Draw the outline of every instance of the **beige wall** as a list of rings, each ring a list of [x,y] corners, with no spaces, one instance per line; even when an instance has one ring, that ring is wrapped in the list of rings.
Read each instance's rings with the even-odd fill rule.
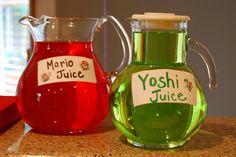
[[[35,0],[35,16],[39,18],[42,15],[55,16],[56,14],[56,0]]]
[[[188,53],[188,62],[197,75],[202,86],[205,92],[206,98],[208,102],[208,115],[236,115],[236,104],[235,100],[236,94],[235,90],[236,88],[236,72],[235,68],[236,52],[236,30],[235,32],[236,24],[236,14],[235,10],[236,2],[235,0],[220,1],[208,0],[180,0],[176,1],[166,0],[136,0],[134,1],[121,0],[117,1],[108,1],[108,12],[121,20],[128,30],[130,30],[129,26],[125,20],[128,17],[135,13],[150,12],[150,11],[157,12],[174,12],[178,14],[188,14],[191,18],[188,30],[190,36],[204,43],[210,50],[215,60],[218,74],[218,88],[213,92],[208,89],[208,79],[206,67],[204,63],[198,55],[194,52]]]
[[[218,86],[217,90],[213,92],[208,89],[208,78],[206,68],[203,61],[201,59],[196,53],[188,53],[188,63],[192,66],[198,77],[205,91],[208,102],[208,115],[236,115],[236,103],[234,98],[235,96],[236,82],[235,84],[236,76],[235,63],[236,55],[235,40],[236,34],[236,15],[235,11],[236,1],[234,0],[221,1],[207,0],[179,0],[177,1],[163,0],[89,0],[57,0],[56,9],[56,16],[92,16],[99,17],[103,15],[103,1],[108,2],[108,14],[112,14],[118,18],[130,33],[129,23],[125,19],[135,13],[140,13],[149,11],[158,12],[174,12],[178,14],[186,14],[190,16],[191,20],[189,24],[189,35],[200,41],[206,45],[212,53],[216,63],[218,71]],[[111,69],[118,65],[120,61],[121,55],[119,55],[121,50],[119,41],[110,26],[108,26],[108,58],[104,60],[104,48],[102,40],[104,39],[103,32],[96,36],[96,52],[103,64],[107,64],[107,69]],[[45,4],[48,4],[48,0]]]

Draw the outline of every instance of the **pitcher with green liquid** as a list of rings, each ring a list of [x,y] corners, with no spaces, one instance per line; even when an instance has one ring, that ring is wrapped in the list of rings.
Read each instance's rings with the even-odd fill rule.
[[[202,58],[206,64],[209,76],[209,87],[212,89],[216,88],[216,70],[213,58],[205,46],[199,42],[192,39],[187,35],[187,22],[191,19],[187,16],[183,16],[165,13],[146,13],[142,14],[136,14],[131,17],[132,39],[132,49],[133,55],[132,60],[127,68],[122,71],[116,78],[112,86],[112,96],[111,101],[113,122],[126,138],[129,143],[137,147],[158,148],[172,148],[180,146],[189,140],[200,127],[206,115],[207,103],[203,92],[198,80],[186,62],[187,51],[191,49],[197,52]]]

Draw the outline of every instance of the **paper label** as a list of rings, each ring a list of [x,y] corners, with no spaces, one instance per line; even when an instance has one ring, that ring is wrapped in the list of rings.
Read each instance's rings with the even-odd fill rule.
[[[137,106],[152,103],[184,103],[194,105],[196,104],[196,88],[194,76],[191,73],[177,70],[165,69],[160,69],[156,70],[150,70],[138,72],[133,74],[132,77],[132,90],[133,102],[134,106]]]
[[[96,78],[94,68],[93,60],[89,58],[84,57],[72,56],[61,56],[57,57],[54,57],[45,59],[38,62],[38,86],[39,86],[52,83],[65,82],[71,82],[76,81],[85,82],[96,83]]]

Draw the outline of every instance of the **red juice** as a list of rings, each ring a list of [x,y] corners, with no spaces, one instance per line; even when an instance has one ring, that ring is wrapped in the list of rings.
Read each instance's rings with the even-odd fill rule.
[[[18,84],[18,96],[17,101],[18,107],[23,118],[27,124],[37,131],[52,134],[67,134],[81,132],[85,132],[95,127],[104,119],[108,112],[109,108],[109,82],[105,73],[102,69],[96,57],[93,52],[93,47],[92,42],[36,42],[35,44],[34,53],[29,62]],[[66,81],[67,77],[62,81],[53,82],[41,85],[39,85],[39,79],[38,74],[40,70],[39,65],[40,61],[53,59],[59,57],[64,58],[62,57],[73,57],[77,56],[92,60],[94,68],[96,82],[78,81]],[[47,61],[47,67],[53,69],[59,66],[64,66],[66,70],[66,65],[70,67],[70,62],[67,63],[67,59],[59,64],[54,63]],[[80,73],[72,73],[70,69],[67,76],[79,77]],[[60,72],[57,72],[58,78],[62,76],[66,77],[64,73]],[[47,77],[42,77],[44,82],[47,81]],[[51,76],[50,72],[45,76]]]

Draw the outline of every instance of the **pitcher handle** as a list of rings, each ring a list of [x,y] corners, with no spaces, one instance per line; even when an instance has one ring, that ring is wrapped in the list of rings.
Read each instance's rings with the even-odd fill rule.
[[[118,20],[114,17],[110,15],[107,15],[103,17],[103,21],[104,19],[106,20],[102,22],[104,23],[104,22],[108,21],[112,24],[116,31],[120,39],[122,45],[123,53],[123,57],[121,62],[119,66],[115,69],[109,72],[108,73],[108,78],[112,79],[111,78],[116,76],[120,71],[124,69],[124,68],[127,64],[131,63],[131,57],[132,53],[130,40],[128,35],[124,28]]]
[[[188,48],[192,49],[193,50],[199,54],[204,61],[206,65],[208,73],[209,79],[209,88],[213,90],[217,87],[216,72],[216,66],[213,58],[211,54],[207,48],[201,43],[198,41],[193,40],[192,38],[188,38]]]

